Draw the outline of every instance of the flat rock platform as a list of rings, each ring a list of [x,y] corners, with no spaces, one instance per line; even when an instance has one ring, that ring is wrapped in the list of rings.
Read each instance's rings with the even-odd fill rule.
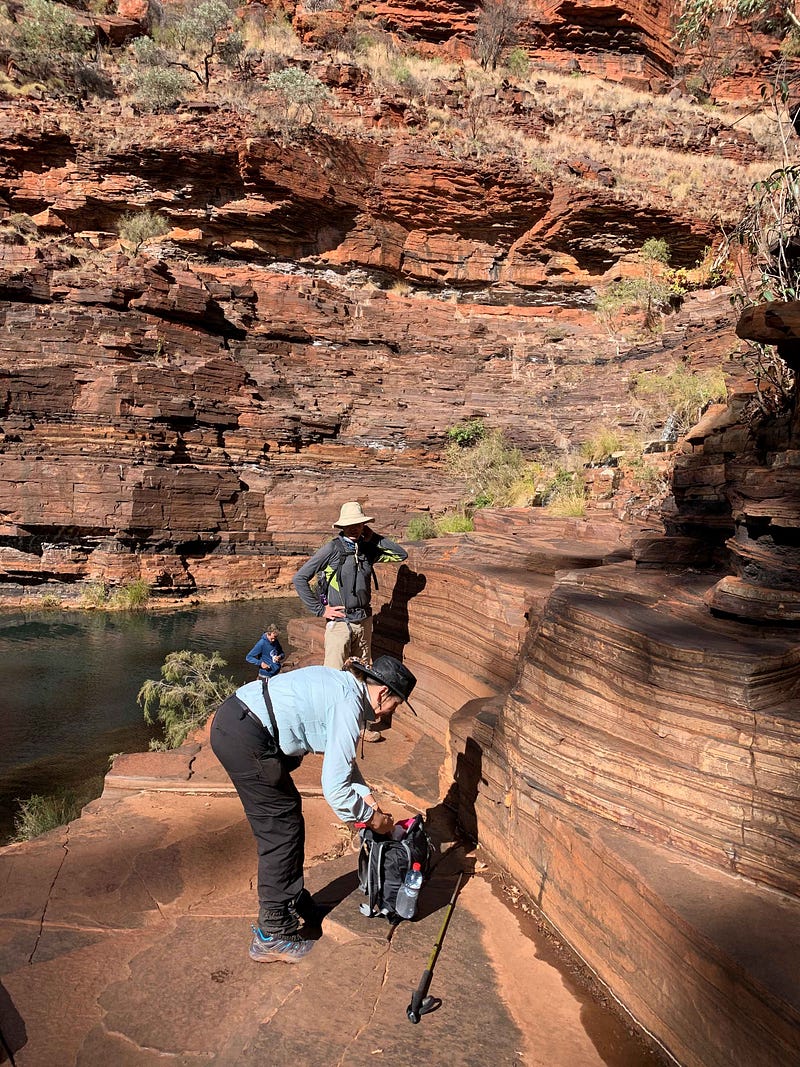
[[[588,989],[536,924],[499,871],[456,836],[450,811],[438,802],[437,777],[443,755],[432,740],[414,741],[396,721],[385,743],[366,745],[362,771],[395,816],[425,811],[437,845],[433,875],[422,892],[419,920],[397,926],[361,915],[353,833],[337,821],[319,793],[320,757],[309,757],[295,775],[304,798],[307,832],[307,885],[328,911],[315,950],[301,964],[256,964],[249,959],[250,924],[256,912],[254,843],[238,800],[202,735],[179,751],[117,757],[104,794],[73,823],[30,842],[0,848],[0,1061],[19,1067],[200,1067],[346,1067],[431,1065],[561,1067],[642,1067],[663,1062],[597,994]],[[442,1006],[413,1025],[405,1011],[430,957],[460,870],[466,874],[433,975],[431,992]]]

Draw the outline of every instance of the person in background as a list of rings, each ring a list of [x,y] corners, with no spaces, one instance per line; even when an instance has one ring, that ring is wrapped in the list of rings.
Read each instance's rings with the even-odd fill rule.
[[[259,912],[248,954],[255,962],[299,962],[313,949],[314,939],[306,935],[320,924],[320,912],[303,883],[305,831],[301,796],[290,774],[309,752],[324,753],[321,777],[323,794],[339,820],[363,823],[381,835],[390,833],[395,823],[391,815],[382,811],[373,791],[364,781],[356,761],[358,738],[369,722],[378,720],[389,726],[395,709],[409,698],[417,678],[395,657],[380,655],[372,665],[353,663],[344,671],[318,665],[297,669],[267,680],[247,683],[224,701],[216,711],[210,730],[210,746],[234,784],[257,843]]]
[[[258,666],[258,678],[261,679],[273,676],[279,672],[285,659],[285,654],[278,638],[278,629],[273,623],[266,627],[265,632],[256,644],[245,657],[248,663]]]
[[[338,535],[321,547],[293,576],[293,584],[304,605],[314,614],[326,620],[324,666],[340,670],[351,656],[368,663],[371,659],[372,619],[371,595],[373,582],[377,586],[374,568],[377,563],[390,562],[399,563],[407,559],[407,552],[398,544],[374,532],[368,524],[375,520],[365,514],[357,500],[343,503],[333,527]],[[369,729],[364,737],[368,741],[383,741],[382,733]],[[318,582],[315,589],[310,585],[315,576]]]

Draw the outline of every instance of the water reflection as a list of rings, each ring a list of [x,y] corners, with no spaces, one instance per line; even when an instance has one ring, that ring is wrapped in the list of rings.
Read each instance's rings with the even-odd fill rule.
[[[229,665],[226,672],[239,683],[252,679],[254,671],[243,659],[269,622],[276,621],[285,639],[287,622],[303,610],[297,597],[265,601],[246,601],[167,613],[58,612],[51,615],[0,612],[0,844],[7,839],[13,824],[14,799],[52,792],[62,785],[75,786],[107,770],[109,753],[145,750],[153,731],[144,721],[135,697],[145,678],[158,678],[165,655],[184,648],[207,653],[218,650]]]

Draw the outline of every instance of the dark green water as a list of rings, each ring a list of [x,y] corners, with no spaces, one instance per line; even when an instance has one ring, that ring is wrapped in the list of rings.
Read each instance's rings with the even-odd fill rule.
[[[244,601],[165,613],[131,612],[0,612],[0,845],[12,834],[16,798],[55,792],[60,786],[79,786],[108,769],[108,756],[118,752],[144,751],[157,731],[145,723],[135,697],[146,678],[158,678],[166,654],[183,648],[208,653],[218,650],[229,665],[225,672],[239,684],[254,679],[256,671],[243,659],[270,621],[278,624],[283,647],[289,652],[286,624],[304,611],[299,600],[295,597],[264,601]]]

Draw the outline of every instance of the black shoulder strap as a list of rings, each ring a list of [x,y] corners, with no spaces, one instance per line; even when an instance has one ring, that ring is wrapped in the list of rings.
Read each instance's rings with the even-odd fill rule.
[[[337,579],[339,587],[339,593],[344,602],[347,598],[343,586],[342,571],[347,558],[347,554],[341,542],[341,536],[338,535],[333,541],[334,553],[328,566],[332,567]],[[352,596],[355,592],[355,588],[357,577],[357,565],[354,572]]]
[[[272,736],[276,746],[280,751],[280,743],[279,732],[276,720],[274,714],[273,706],[271,697],[269,693],[268,678],[262,679],[262,692],[268,715],[270,720]]]
[[[379,554],[374,547],[370,551],[370,546],[374,544],[372,540],[365,545],[363,555],[369,564],[371,572],[371,578],[377,592],[379,586],[377,576],[375,569],[375,559]],[[375,557],[371,559],[371,555]]]

